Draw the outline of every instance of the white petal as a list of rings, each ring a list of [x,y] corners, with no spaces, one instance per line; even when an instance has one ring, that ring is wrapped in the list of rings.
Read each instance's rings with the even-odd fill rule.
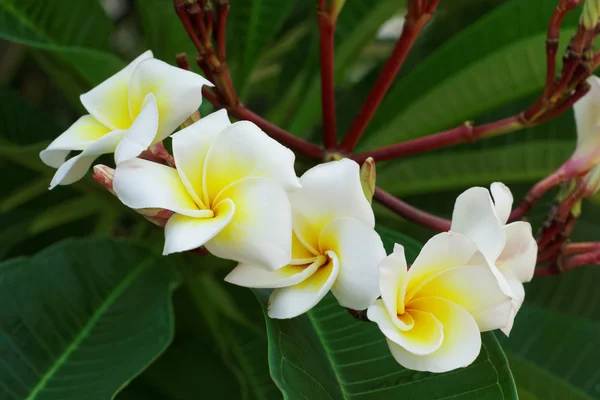
[[[159,126],[156,141],[160,141],[172,134],[188,117],[198,109],[202,102],[202,94],[201,90],[204,85],[213,86],[210,82],[198,74],[172,66],[162,61],[155,59],[149,59],[139,64],[135,70],[131,79],[129,91],[129,109],[132,120],[141,112],[143,100],[149,93],[153,93],[156,99],[159,113]]]
[[[288,265],[274,271],[267,271],[259,267],[247,264],[240,264],[235,268],[225,277],[225,281],[234,284],[245,287],[256,288],[280,288],[295,285],[303,281],[316,272],[318,268],[325,264],[328,259],[324,256],[320,256],[314,262],[309,265],[300,266]]]
[[[175,169],[150,161],[139,159],[131,159],[120,164],[115,170],[113,184],[114,190],[121,201],[127,206],[134,209],[149,208],[161,208],[192,217],[210,217],[213,213],[209,210],[200,210],[186,190]]]
[[[75,182],[81,179],[89,169],[96,158],[103,154],[110,153],[114,151],[117,145],[122,138],[124,133],[123,131],[112,131],[89,145],[79,155],[75,156],[68,160],[59,167],[52,180],[49,188],[52,189],[57,185],[67,185]]]
[[[364,310],[380,296],[378,264],[387,256],[381,239],[374,229],[354,218],[342,217],[333,220],[322,229],[319,241],[320,252],[334,251],[340,262],[340,272],[333,286],[332,291],[341,306],[357,310]]]
[[[294,190],[300,186],[294,170],[294,164],[295,156],[293,152],[269,137],[254,124],[248,121],[241,121],[233,124],[221,132],[214,141],[206,157],[203,180],[205,187],[205,193],[208,197],[207,203],[211,201],[228,185],[245,178],[254,177],[271,178],[275,180],[287,190]]]
[[[470,266],[461,266],[446,270],[432,277],[423,283],[422,287],[418,289],[413,298],[417,299],[423,297],[439,297],[456,303],[472,315],[478,324],[480,331],[487,331],[505,327],[507,325],[511,310],[511,298],[502,291],[496,277],[487,264]]]
[[[508,337],[511,331],[514,324],[514,320],[518,312],[524,301],[525,297],[525,291],[523,285],[519,280],[512,270],[508,270],[503,274],[511,289],[512,297],[512,307],[510,316],[507,325],[500,330]]]
[[[174,214],[168,221],[165,227],[165,244],[163,252],[164,255],[191,250],[200,247],[214,237],[228,225],[234,216],[235,212],[235,206],[231,200],[223,200],[213,211],[215,216],[206,218],[197,218],[178,214]]]
[[[227,127],[231,125],[225,109],[210,114],[191,125],[172,135],[172,139],[173,155],[180,175],[189,192],[199,204],[204,202],[202,178],[206,156],[210,147],[218,135]]]
[[[80,96],[80,100],[88,112],[104,125],[114,130],[118,129],[123,130],[128,129],[132,122],[129,111],[128,98],[130,80],[137,66],[144,60],[150,59],[154,56],[151,51],[147,51],[139,56],[123,69],[88,92]]]
[[[293,318],[311,309],[328,293],[336,279],[340,268],[339,261],[334,253],[329,253],[329,261],[308,278],[298,284],[291,286],[274,290],[269,299],[268,312],[269,317],[279,319]]]
[[[395,244],[392,254],[380,262],[379,267],[380,274],[379,283],[382,300],[387,310],[390,315],[395,315],[404,313],[404,299],[399,298],[399,293],[407,272],[407,265],[403,245]]]
[[[475,243],[465,236],[461,234],[453,232],[443,232],[432,237],[423,247],[407,274],[400,292],[400,297],[408,301],[411,299],[417,289],[428,279],[438,274],[443,271],[459,266],[466,265],[477,251]]]
[[[292,206],[294,230],[301,240],[306,242],[307,246],[317,249],[318,245],[317,241],[321,231],[330,221],[338,217],[352,217],[364,223],[370,228],[374,228],[374,216],[373,211],[362,190],[359,173],[359,167],[357,163],[348,159],[340,160],[318,165],[307,171],[299,180],[303,188],[290,194],[290,201]]]
[[[230,199],[235,203],[236,212],[230,224],[218,235],[205,245],[210,252],[219,257],[234,260],[241,263],[250,264],[273,270],[289,264],[291,257],[291,247],[292,237],[290,204],[286,194],[282,187],[274,180],[262,178],[248,178],[237,182],[222,191],[216,203],[223,199]]]
[[[496,265],[502,273],[505,269],[511,269],[521,282],[528,282],[533,278],[537,257],[537,244],[535,239],[532,234],[532,229],[529,223],[522,221],[518,221],[505,226],[506,237],[507,239],[505,247],[503,251],[496,262]]]
[[[577,145],[574,158],[586,157],[592,154],[597,154],[600,147],[600,116],[597,111],[600,107],[600,78],[593,75],[587,79],[587,83],[591,85],[589,92],[574,104],[574,112],[577,131]]]
[[[131,126],[125,134],[122,140],[119,144],[115,152],[115,163],[118,165],[123,162],[129,160],[138,156],[151,145],[156,135],[158,124],[158,111],[155,99],[152,94],[149,94],[144,101],[143,109],[133,122]]]
[[[491,186],[491,193],[493,197],[495,210],[498,217],[501,223],[505,225],[508,220],[512,209],[513,197],[511,192],[509,188],[501,182],[494,182]]]
[[[415,300],[410,306],[422,311],[431,313],[442,323],[444,330],[444,339],[440,348],[431,354],[420,356],[409,352],[400,346],[388,340],[388,344],[395,359],[403,366],[409,369],[420,371],[426,371],[438,373],[445,372],[470,365],[477,357],[481,348],[481,339],[477,324],[471,315],[459,306],[449,301],[439,298],[430,297]]]
[[[381,300],[378,300],[368,308],[367,315],[370,320],[377,323],[379,328],[389,341],[397,345],[401,346],[404,350],[417,355],[424,355],[429,354],[437,350],[442,344],[444,337],[442,324],[430,313],[415,310],[405,314],[413,320],[412,329],[406,330],[401,330],[396,326]]]
[[[44,150],[40,154],[41,160],[47,165],[58,169],[65,161],[66,157],[71,150],[83,150],[91,144],[110,132],[110,129],[99,123],[96,119],[89,115],[85,115],[77,120],[69,129],[59,136]]]
[[[475,242],[482,253],[493,263],[501,253],[505,243],[505,235],[503,225],[496,214],[495,208],[488,190],[480,187],[473,187],[464,192],[457,198],[453,212],[451,230],[465,235]]]

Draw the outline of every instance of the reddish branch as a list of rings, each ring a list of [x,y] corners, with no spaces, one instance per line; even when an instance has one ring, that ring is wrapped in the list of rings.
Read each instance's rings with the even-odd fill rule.
[[[450,229],[451,221],[429,214],[406,203],[378,187],[375,190],[374,198],[389,209],[411,221],[438,231],[447,231]]]
[[[320,35],[320,68],[323,124],[323,143],[326,150],[333,150],[337,147],[336,128],[335,101],[334,84],[334,44],[335,22],[334,18],[331,13],[332,6],[328,11],[326,8],[326,1],[320,1],[317,13]]]
[[[411,48],[424,26],[430,19],[437,5],[438,1],[432,1],[427,8],[424,1],[410,1],[402,33],[395,46],[388,60],[384,66],[362,107],[341,144],[340,149],[344,152],[349,154],[353,151],[355,147],[395,78]]]

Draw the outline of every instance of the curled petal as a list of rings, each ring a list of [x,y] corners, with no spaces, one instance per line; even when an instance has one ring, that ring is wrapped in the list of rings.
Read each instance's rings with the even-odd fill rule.
[[[407,265],[403,245],[395,244],[392,254],[380,262],[379,267],[380,274],[379,283],[381,293],[381,297],[389,315],[403,314],[405,310],[404,305],[404,298],[399,297],[401,287],[404,282],[405,277],[407,273]]]
[[[145,208],[161,208],[173,211],[178,214],[201,218],[212,217],[212,212],[208,210],[201,210],[194,202],[181,181],[175,169],[164,165],[141,159],[131,159],[120,164],[115,171],[113,183],[114,190],[121,201],[130,208],[138,209]]]
[[[168,221],[165,226],[165,244],[163,252],[164,255],[191,250],[200,247],[220,233],[230,222],[235,214],[235,206],[231,200],[226,199],[220,203],[213,211],[207,211],[211,214],[205,218],[190,217],[178,214],[173,215]]]
[[[290,263],[291,257],[291,243],[292,239],[291,216],[289,201],[285,192],[281,186],[272,179],[258,178],[247,178],[233,184],[221,192],[215,202],[219,204],[220,200],[229,199],[234,202],[236,210],[235,215],[227,227],[205,245],[210,252],[219,257],[234,260],[242,263],[260,266],[268,270],[278,269]]]
[[[178,172],[187,189],[197,203],[204,203],[202,178],[206,156],[210,147],[218,135],[227,127],[231,125],[225,109],[210,114],[202,118],[193,124],[172,135],[172,141],[173,153]]]
[[[225,278],[227,282],[241,286],[253,288],[280,288],[298,284],[306,279],[316,272],[318,268],[325,264],[327,260],[325,256],[319,256],[314,262],[309,265],[301,266],[288,265],[274,271],[267,271],[259,267],[247,264],[240,264],[229,273]]]
[[[206,157],[203,180],[208,203],[212,202],[221,191],[229,185],[242,179],[251,177],[272,178],[287,190],[299,189],[298,179],[294,171],[294,164],[295,156],[293,152],[269,137],[253,123],[246,121],[241,121],[233,124],[221,132],[214,141]]]
[[[512,194],[510,190],[507,186],[500,182],[493,182],[490,189],[494,200],[494,207],[497,215],[499,219],[502,224],[506,224],[510,215],[512,209],[513,199]]]
[[[359,173],[359,167],[357,163],[348,159],[340,160],[318,165],[307,171],[299,180],[303,188],[290,194],[290,201],[292,205],[294,226],[294,231],[307,246],[314,250],[318,250],[318,240],[321,230],[332,220],[339,217],[351,217],[360,221],[370,228],[374,228],[374,215],[371,207],[362,190]]]
[[[453,212],[451,230],[463,234],[476,243],[479,249],[492,263],[497,259],[505,245],[505,237],[503,225],[496,213],[495,206],[488,190],[480,187],[474,187],[465,191],[457,198]]]
[[[506,237],[507,241],[504,249],[495,264],[503,274],[505,269],[510,269],[521,282],[528,282],[533,278],[537,257],[537,244],[532,234],[531,224],[523,221],[518,221],[505,226]]]
[[[269,299],[268,314],[271,318],[282,319],[293,318],[300,315],[314,307],[328,292],[334,284],[340,269],[340,265],[336,255],[332,252],[328,252],[329,261],[309,277],[300,283],[295,285],[274,290]]]
[[[96,158],[103,154],[110,153],[114,151],[117,145],[122,138],[124,133],[123,131],[113,131],[103,136],[99,139],[92,143],[78,155],[73,157],[62,164],[56,172],[50,184],[50,190],[59,185],[67,185],[75,182],[81,179],[89,169]]]
[[[67,156],[71,150],[83,150],[110,132],[110,129],[99,123],[96,119],[89,115],[85,115],[77,120],[69,129],[55,139],[45,150],[41,151],[40,156],[41,160],[47,165],[51,167],[58,168],[64,163]]]
[[[447,300],[435,297],[419,298],[409,305],[417,310],[433,314],[442,324],[444,339],[438,350],[426,355],[415,355],[388,339],[388,345],[396,361],[406,368],[419,371],[426,371],[438,373],[445,372],[470,365],[477,357],[481,348],[481,339],[477,324],[471,315],[461,307]]]
[[[511,298],[502,291],[496,277],[488,265],[461,266],[443,271],[424,282],[422,287],[417,290],[413,299],[425,297],[439,297],[454,302],[470,313],[478,324],[480,331],[487,331],[505,327],[508,322],[511,310]]]
[[[518,312],[524,301],[525,297],[525,291],[523,285],[519,279],[512,270],[508,270],[504,272],[504,277],[510,287],[512,295],[512,299],[511,303],[512,305],[511,312],[506,326],[501,328],[501,331],[508,337],[510,333],[514,324],[514,320]]]
[[[378,264],[387,256],[381,240],[376,231],[355,218],[342,217],[333,220],[322,229],[319,241],[320,252],[334,251],[340,261],[340,272],[333,286],[332,291],[341,306],[362,311],[371,305],[380,294]]]
[[[461,234],[453,232],[445,232],[433,236],[424,246],[409,270],[404,281],[403,287],[401,288],[400,297],[403,298],[408,302],[425,281],[438,274],[444,271],[458,266],[467,265],[473,256],[477,251],[477,247],[473,241]]]
[[[135,119],[141,111],[145,97],[150,93],[154,94],[158,108],[160,118],[156,141],[161,141],[173,133],[177,128],[181,124],[198,109],[202,102],[202,94],[201,90],[204,85],[213,86],[209,81],[197,74],[168,64],[156,59],[148,59],[138,65],[133,74],[130,81],[128,102],[131,119]]]
[[[141,111],[125,134],[118,146],[115,152],[115,163],[118,165],[123,162],[129,160],[138,156],[151,145],[156,135],[159,119],[158,110],[154,96],[150,92],[144,101],[144,105]]]
[[[130,81],[134,71],[141,62],[150,59],[154,56],[151,51],[147,51],[139,56],[123,69],[88,92],[80,96],[80,100],[88,112],[104,125],[112,130],[125,130],[129,128],[133,120],[130,116],[128,102],[129,87]]]
[[[442,344],[444,338],[443,327],[441,323],[431,313],[415,310],[405,313],[405,315],[411,319],[410,329],[400,331],[392,319],[396,316],[391,317],[388,313],[381,300],[377,300],[374,304],[369,307],[367,314],[369,320],[377,323],[379,328],[388,340],[401,347],[408,352],[417,355],[423,355],[430,354],[437,350]]]

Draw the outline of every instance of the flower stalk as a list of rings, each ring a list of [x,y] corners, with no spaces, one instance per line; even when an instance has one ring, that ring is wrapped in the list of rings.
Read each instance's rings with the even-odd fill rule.
[[[320,36],[320,68],[322,104],[323,126],[323,143],[326,150],[335,149],[337,145],[336,128],[335,102],[334,79],[334,47],[335,25],[334,7],[331,5],[328,10],[325,0],[320,0],[317,12]]]

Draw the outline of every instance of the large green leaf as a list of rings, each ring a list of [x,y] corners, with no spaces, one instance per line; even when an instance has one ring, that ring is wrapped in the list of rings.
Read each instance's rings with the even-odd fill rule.
[[[156,0],[136,0],[136,8],[142,24],[146,45],[154,52],[154,56],[172,64],[175,64],[175,56],[179,53],[186,52],[192,61],[197,52],[175,12],[172,1]]]
[[[403,368],[393,359],[383,336],[375,324],[360,322],[350,316],[344,308],[340,307],[331,293],[316,307],[304,315],[290,320],[276,320],[266,317],[269,340],[269,361],[273,378],[286,398],[337,399],[425,398],[430,399],[516,399],[516,394],[508,363],[493,333],[484,334],[484,343],[480,356],[470,367],[444,374],[434,374],[412,371]],[[387,247],[394,241],[404,244],[409,261],[413,260],[420,248],[414,240],[384,229]],[[268,295],[265,291],[256,291],[265,309]]]
[[[58,86],[69,87],[71,96],[89,89],[116,72],[125,65],[118,57],[109,52],[109,46],[112,30],[112,24],[97,1],[93,0],[85,0],[73,2],[58,0],[39,1],[35,0],[1,0],[0,5],[0,37],[29,46],[39,51],[40,62],[57,81]],[[66,68],[70,73],[65,73]]]
[[[364,149],[393,143],[450,128],[493,108],[540,90],[543,86],[545,74],[545,33],[552,13],[557,3],[553,0],[533,0],[529,1],[511,0],[488,14],[447,42],[429,58],[401,80],[390,92],[377,112],[360,147]],[[577,21],[577,13],[571,13],[566,17],[561,34],[561,55]]]
[[[170,297],[179,280],[179,276],[168,260],[138,245],[106,239],[68,240],[51,247],[30,258],[18,258],[0,263],[0,295],[3,306],[0,315],[0,346],[3,362],[0,366],[1,399],[109,399],[133,377],[138,374],[167,347],[173,337],[173,318]]]
[[[234,82],[240,93],[244,93],[244,88],[248,83],[249,77],[261,54],[275,37],[294,7],[294,1],[266,0],[248,0],[232,3],[229,14],[228,29],[228,59],[231,63]]]
[[[598,332],[600,328],[600,293],[596,289],[596,283],[600,278],[600,270],[596,267],[586,267],[566,274],[554,277],[535,277],[532,283],[526,284],[526,303],[517,316],[515,325],[509,339],[503,338],[502,343],[514,367],[515,378],[520,391],[524,393],[524,398],[540,400],[587,399],[600,399],[598,388],[599,380],[597,361],[600,357],[600,347],[598,343]],[[595,240],[599,240],[595,223]]]
[[[377,181],[388,191],[399,196],[436,192],[453,189],[462,189],[477,185],[486,185],[495,181],[501,181],[506,184],[527,183],[536,181],[546,176],[567,160],[574,150],[574,142],[563,140],[547,140],[545,141],[536,141],[509,146],[488,148],[480,150],[446,152],[441,154],[431,154],[404,160],[400,163],[394,163],[378,172]]]
[[[349,1],[345,3],[336,25],[335,50],[335,80],[337,84],[343,82],[357,55],[372,41],[381,25],[395,13],[401,9],[401,3],[396,0],[380,0],[375,2],[369,0]],[[296,70],[298,65],[303,65],[301,72],[290,84],[290,77],[286,74],[282,74],[281,78],[284,83],[287,92],[281,104],[288,106],[292,103],[299,102],[299,109],[293,112],[293,117],[288,126],[289,130],[301,136],[306,136],[310,128],[316,124],[321,114],[320,93],[318,31],[315,24],[313,35],[306,40],[311,40],[312,45],[308,47],[304,42],[300,45],[295,53],[295,58],[300,60],[292,62],[291,67]],[[286,99],[289,95],[294,99]]]

